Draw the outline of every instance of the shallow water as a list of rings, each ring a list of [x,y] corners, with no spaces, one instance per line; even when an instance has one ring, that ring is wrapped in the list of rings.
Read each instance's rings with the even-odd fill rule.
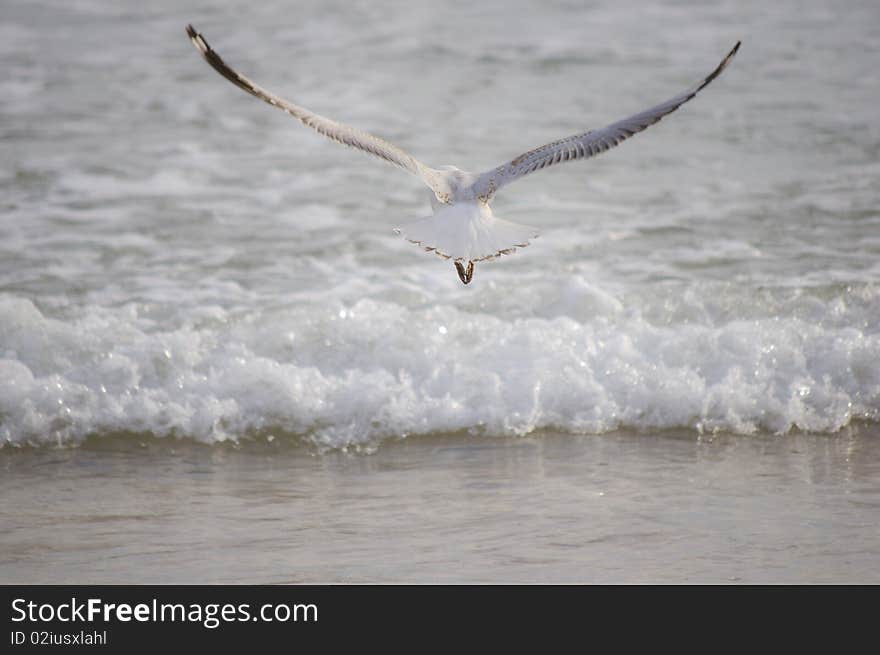
[[[3,582],[278,583],[307,582],[656,582],[767,583],[880,582],[880,434],[873,428],[853,427],[834,437],[820,435],[695,437],[687,433],[627,434],[592,436],[540,433],[527,437],[464,438],[456,434],[388,442],[373,455],[334,453],[318,455],[294,441],[210,446],[118,436],[96,439],[80,449],[30,449],[1,453],[0,578]]]
[[[878,581],[878,428],[880,417],[880,131],[877,119],[880,4],[792,2],[491,3],[297,2],[226,3],[5,0],[0,21],[0,395],[1,581],[343,581]],[[738,38],[744,44],[730,67],[692,103],[602,157],[541,171],[501,191],[492,205],[497,216],[541,228],[541,238],[509,257],[477,265],[473,283],[462,287],[451,265],[395,237],[391,228],[430,213],[426,189],[406,173],[325,140],[228,84],[200,60],[183,32],[191,21],[229,62],[268,88],[323,114],[380,134],[431,165],[484,171],[546,141],[605,124],[675,95],[710,71]]]

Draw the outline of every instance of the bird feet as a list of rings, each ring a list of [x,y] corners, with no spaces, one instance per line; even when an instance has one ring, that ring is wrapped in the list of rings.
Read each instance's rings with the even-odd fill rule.
[[[474,266],[473,261],[468,261],[466,269],[460,261],[455,261],[454,264],[459,277],[462,283],[466,285],[470,282],[473,276]]]

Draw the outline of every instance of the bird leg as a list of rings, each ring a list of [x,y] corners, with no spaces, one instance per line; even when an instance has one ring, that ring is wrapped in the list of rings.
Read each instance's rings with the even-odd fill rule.
[[[468,261],[467,268],[464,267],[460,261],[455,261],[454,264],[459,277],[462,283],[466,285],[470,282],[473,276],[474,266],[473,261]]]

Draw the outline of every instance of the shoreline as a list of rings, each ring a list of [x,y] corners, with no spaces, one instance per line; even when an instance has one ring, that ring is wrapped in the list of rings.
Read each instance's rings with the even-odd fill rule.
[[[622,428],[602,433],[578,433],[542,428],[524,435],[479,433],[469,430],[407,434],[400,436],[391,436],[340,446],[318,443],[308,435],[277,430],[246,434],[228,440],[209,442],[188,436],[160,435],[149,432],[120,431],[88,435],[84,439],[48,445],[48,440],[39,442],[8,442],[0,444],[0,458],[6,455],[44,451],[75,451],[102,452],[155,450],[160,452],[193,449],[216,449],[238,451],[274,452],[301,451],[310,455],[327,455],[332,453],[374,455],[381,450],[412,442],[431,444],[451,442],[511,441],[550,438],[668,438],[708,442],[731,439],[782,439],[802,437],[837,438],[858,435],[880,435],[880,423],[872,420],[856,420],[834,432],[813,432],[795,428],[783,433],[761,431],[745,434],[726,431],[702,432],[692,427],[655,429],[637,428]]]
[[[880,582],[877,525],[880,521],[880,430],[873,426],[836,435],[752,436],[618,433],[586,437],[554,433],[512,438],[437,435],[388,442],[369,455],[332,451],[320,455],[297,445],[248,444],[242,448],[156,440],[146,446],[106,442],[97,447],[22,450],[1,455],[4,534],[0,535],[0,579],[7,583],[382,583],[441,582],[723,583]]]

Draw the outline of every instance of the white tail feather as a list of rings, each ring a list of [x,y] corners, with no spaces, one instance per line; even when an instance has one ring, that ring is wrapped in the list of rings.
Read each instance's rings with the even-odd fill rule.
[[[434,215],[405,225],[394,230],[408,240],[447,259],[479,262],[510,253],[529,244],[530,240],[538,237],[538,231],[532,227],[511,222],[495,217],[486,203],[470,202],[461,202],[451,205],[441,206]]]

